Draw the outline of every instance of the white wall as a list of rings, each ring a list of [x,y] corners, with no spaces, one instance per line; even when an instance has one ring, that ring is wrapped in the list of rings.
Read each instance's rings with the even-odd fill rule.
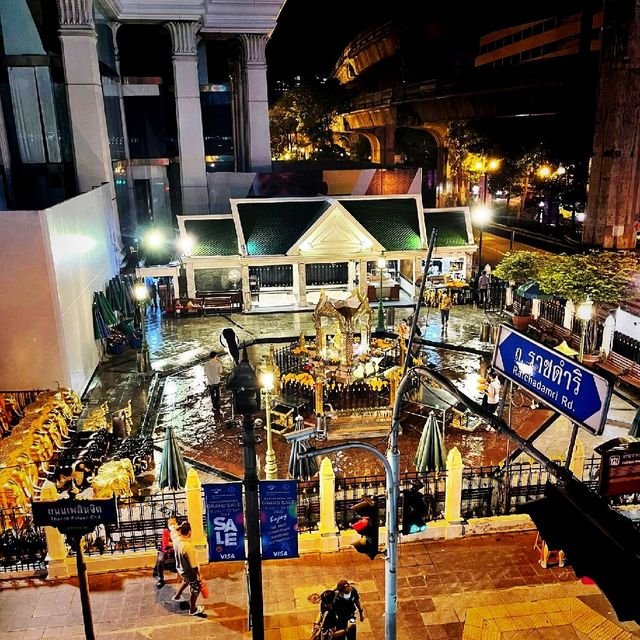
[[[0,281],[4,295],[0,299],[0,347],[4,356],[0,359],[0,389],[52,388],[56,382],[82,393],[99,361],[99,353],[93,334],[92,303],[94,291],[103,290],[107,281],[118,272],[117,252],[109,185],[103,186],[42,212],[0,212]]]
[[[62,385],[68,382],[66,356],[60,337],[62,327],[55,288],[55,279],[48,244],[48,237],[44,212],[32,211],[1,211],[0,216],[0,333],[0,390],[18,390],[36,388],[53,388],[57,379]]]
[[[94,291],[103,291],[108,280],[118,273],[117,248],[114,232],[110,224],[114,218],[108,184],[98,188],[49,209],[46,213],[65,350],[68,364],[68,373],[71,387],[80,392],[84,389],[99,361],[99,355],[93,333],[92,302]]]
[[[616,318],[615,330],[636,340],[640,340],[640,318],[621,309],[617,309],[615,314]]]

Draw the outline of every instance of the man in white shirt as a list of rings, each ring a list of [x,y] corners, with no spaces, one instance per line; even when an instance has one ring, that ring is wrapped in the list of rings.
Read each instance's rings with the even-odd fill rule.
[[[183,581],[173,600],[179,601],[184,590],[189,586],[190,590],[190,602],[189,612],[191,616],[207,617],[204,613],[204,606],[196,606],[196,602],[201,590],[201,582],[198,563],[195,549],[190,541],[191,535],[191,525],[186,521],[179,525],[174,517],[168,520],[168,527],[171,533],[171,540],[174,547],[177,571]]]
[[[495,371],[488,374],[489,384],[485,392],[485,396],[486,402],[483,401],[483,405],[487,408],[490,413],[495,414],[495,413],[500,401],[500,395],[501,387],[500,382]]]
[[[220,388],[221,376],[223,369],[222,365],[216,353],[212,351],[210,354],[210,359],[204,364],[204,370],[210,394],[213,407],[216,411],[219,407],[220,399]]]

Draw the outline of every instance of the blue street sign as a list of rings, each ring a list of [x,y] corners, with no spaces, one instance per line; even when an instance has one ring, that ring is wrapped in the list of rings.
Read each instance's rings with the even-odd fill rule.
[[[515,331],[510,326],[500,325],[498,337],[493,357],[493,367],[509,379],[536,397],[542,402],[595,435],[600,435],[604,429],[612,390],[608,381],[581,364]]]
[[[205,496],[209,553],[209,562],[245,560],[244,527],[244,522],[242,496],[242,482],[203,485]]]
[[[297,483],[295,480],[282,480],[270,481],[259,482],[262,555],[263,560],[298,557]]]

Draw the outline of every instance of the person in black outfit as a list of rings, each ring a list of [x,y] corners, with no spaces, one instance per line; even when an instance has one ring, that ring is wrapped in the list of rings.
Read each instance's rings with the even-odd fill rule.
[[[336,638],[342,638],[347,636],[351,629],[351,627],[355,628],[355,624],[349,624],[344,627],[340,626],[336,612],[335,606],[336,598],[336,592],[332,590],[326,590],[321,595],[321,603],[320,612],[314,624],[314,628],[312,636],[313,640],[332,640]]]
[[[364,621],[364,611],[361,605],[358,592],[347,580],[341,580],[337,583],[335,592],[336,596],[334,608],[337,620],[337,628],[347,630],[346,636],[348,640],[355,640],[356,636],[356,610],[359,614],[360,622]]]

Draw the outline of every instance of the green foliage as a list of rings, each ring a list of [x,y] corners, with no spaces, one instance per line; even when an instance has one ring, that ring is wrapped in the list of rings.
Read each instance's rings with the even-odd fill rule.
[[[634,253],[612,252],[599,252],[597,253],[553,256],[546,260],[537,277],[541,290],[559,297],[571,300],[577,304],[589,298],[596,304],[617,304],[632,297],[636,291],[635,279],[639,268],[638,259]]]
[[[547,257],[541,254],[530,251],[516,251],[507,253],[501,261],[496,267],[493,272],[496,277],[508,281],[513,282],[518,286],[533,281],[537,281],[539,272],[547,262]]]

